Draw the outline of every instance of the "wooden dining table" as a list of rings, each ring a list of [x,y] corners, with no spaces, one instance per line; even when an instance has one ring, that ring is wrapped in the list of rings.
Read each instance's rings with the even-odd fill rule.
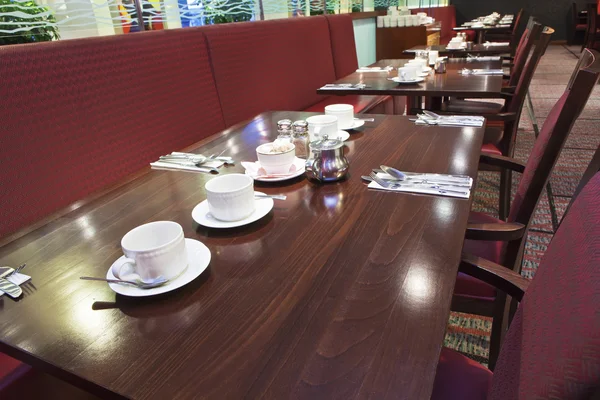
[[[476,35],[475,43],[480,44],[484,42],[485,37],[486,33],[508,33],[510,32],[514,16],[513,15],[508,14],[497,20],[495,24],[485,24],[482,26],[472,26],[471,24],[477,21],[477,19],[472,21],[468,24],[464,24],[458,27],[454,27],[453,30],[458,32],[468,30],[475,31]]]
[[[456,58],[465,58],[469,54],[485,56],[496,56],[502,54],[510,54],[511,50],[510,45],[495,46],[497,45],[487,46],[483,44],[474,44],[472,49],[467,50],[466,48],[456,49],[447,49],[447,45],[430,45],[432,46],[423,45],[415,46],[404,51],[405,54],[412,55],[418,51],[431,50],[438,51],[440,56],[446,56]]]
[[[102,194],[83,200],[38,229],[0,247],[0,265],[28,264],[25,271],[33,277],[20,300],[0,297],[0,351],[102,397],[141,399],[328,398],[429,399],[444,338],[471,203],[470,199],[370,190],[360,177],[383,163],[407,171],[476,175],[484,128],[419,126],[402,116],[379,116],[351,135],[344,148],[351,167],[346,180],[324,184],[301,177],[278,183],[255,183],[255,190],[288,196],[285,201],[276,201],[273,209],[265,218],[241,228],[213,229],[200,226],[191,218],[192,209],[206,198],[204,184],[215,175],[177,171],[159,171],[148,168]],[[113,262],[121,256],[120,238],[135,226],[162,219],[181,223],[186,237],[206,244],[212,255],[208,269],[187,285],[165,294],[135,299],[115,294],[106,283],[79,280],[80,276],[104,277]],[[256,161],[255,147],[276,139],[276,121],[286,118],[298,120],[315,114],[283,111],[263,113],[183,150],[206,154],[223,152],[237,160],[235,165],[222,167],[220,174],[244,173],[240,161]]]
[[[355,72],[343,78],[332,83],[339,84],[343,83],[362,84],[367,86],[360,89],[350,88],[346,89],[332,88],[321,88],[317,90],[317,94],[336,95],[387,95],[395,97],[407,96],[406,109],[407,114],[415,114],[422,106],[422,99],[425,98],[425,108],[429,104],[438,109],[442,97],[483,98],[503,98],[503,75],[463,75],[458,72],[464,68],[471,69],[502,69],[502,61],[468,61],[464,59],[448,59],[447,72],[440,74],[430,72],[423,82],[412,84],[397,83],[388,79],[397,76],[397,69],[405,65],[410,60],[406,59],[384,59],[376,62],[370,67],[393,68],[385,72]]]

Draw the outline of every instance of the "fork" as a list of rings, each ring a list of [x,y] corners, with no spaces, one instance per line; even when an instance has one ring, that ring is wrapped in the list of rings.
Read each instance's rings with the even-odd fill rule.
[[[2,269],[7,271],[2,274],[0,274],[0,278],[1,278],[5,279],[18,273],[24,268],[26,267],[26,264],[25,263],[16,268],[17,269],[13,269],[9,267],[3,267]]]

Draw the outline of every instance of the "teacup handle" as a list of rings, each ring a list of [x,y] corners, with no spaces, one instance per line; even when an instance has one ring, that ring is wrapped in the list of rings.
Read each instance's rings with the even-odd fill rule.
[[[130,258],[124,257],[124,258],[115,263],[111,268],[112,274],[118,279],[122,279],[120,275],[122,270],[125,265],[131,265],[135,272],[135,260]]]

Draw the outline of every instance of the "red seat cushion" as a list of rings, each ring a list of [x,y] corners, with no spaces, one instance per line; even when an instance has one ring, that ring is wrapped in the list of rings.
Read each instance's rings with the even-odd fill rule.
[[[354,72],[358,67],[358,63],[352,18],[350,14],[326,15],[329,28],[331,42],[331,46],[336,77],[340,79]]]
[[[495,145],[491,143],[488,143],[483,145],[481,151],[487,153],[499,155],[502,155],[502,153]]]
[[[482,400],[486,399],[492,383],[492,372],[477,362],[472,360],[453,350],[443,347],[441,353],[437,369],[431,400]]]
[[[455,286],[454,294],[465,297],[474,298],[491,301],[496,297],[496,289],[492,286],[480,280],[459,272]],[[499,264],[501,264],[504,250],[504,243],[499,241],[464,240],[463,251],[481,257]],[[471,212],[469,216],[469,223],[504,223],[502,221],[483,213],[475,212]]]
[[[321,101],[322,97],[316,93],[317,89],[325,84],[336,81],[328,23],[324,16],[316,16],[308,18],[295,18],[206,26],[203,31],[207,37],[220,101],[227,127],[269,110],[281,110],[298,111],[303,110]]]
[[[45,217],[145,167],[162,154],[188,146],[225,128],[213,77],[205,39],[200,29],[190,28],[48,42],[29,45],[0,47],[0,109],[3,113],[0,128],[0,187],[9,188],[10,195],[0,196],[0,238]]]
[[[324,108],[328,105],[341,103],[344,104],[350,104],[354,106],[354,113],[361,113],[369,111],[383,103],[392,100],[390,96],[378,96],[356,95],[350,95],[348,96],[328,96],[321,101],[305,109],[305,111],[314,112],[324,112]]]
[[[17,360],[2,353],[0,353],[0,397],[3,397],[2,393],[4,389],[28,372],[30,369],[29,365],[24,364]]]

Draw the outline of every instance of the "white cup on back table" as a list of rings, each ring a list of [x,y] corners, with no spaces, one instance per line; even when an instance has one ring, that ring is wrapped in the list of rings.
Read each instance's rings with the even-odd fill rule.
[[[308,123],[309,132],[309,136],[311,141],[321,138],[326,135],[331,139],[336,139],[338,136],[338,117],[333,115],[317,115],[306,118],[306,122]]]
[[[248,217],[254,212],[255,208],[254,190],[253,185],[254,181],[252,177],[244,174],[228,174],[222,176],[216,177],[208,181],[205,186],[206,193],[209,211],[214,218],[223,221],[237,221]]]
[[[435,61],[436,63],[438,56],[439,58],[439,51],[435,50],[430,50],[428,55],[428,59],[429,65],[435,65]]]
[[[147,282],[161,277],[171,280],[180,275],[186,268],[188,264],[183,228],[178,223],[171,221],[156,221],[139,226],[126,233],[120,242],[125,257],[111,267],[112,274],[118,279],[122,279],[133,273],[139,276],[141,280]]]
[[[411,60],[406,64],[413,66],[414,66],[420,69],[418,72],[419,73],[420,73],[427,67],[428,61],[424,59],[422,59],[418,58],[420,59],[415,59]]]
[[[335,116],[338,118],[338,128],[343,130],[344,129],[348,129],[353,126],[354,122],[354,107],[349,104],[333,104],[325,107],[325,114]]]
[[[403,67],[398,68],[398,76],[399,80],[404,81],[415,81],[417,78],[418,71],[420,72],[418,66],[410,65],[406,65]]]

